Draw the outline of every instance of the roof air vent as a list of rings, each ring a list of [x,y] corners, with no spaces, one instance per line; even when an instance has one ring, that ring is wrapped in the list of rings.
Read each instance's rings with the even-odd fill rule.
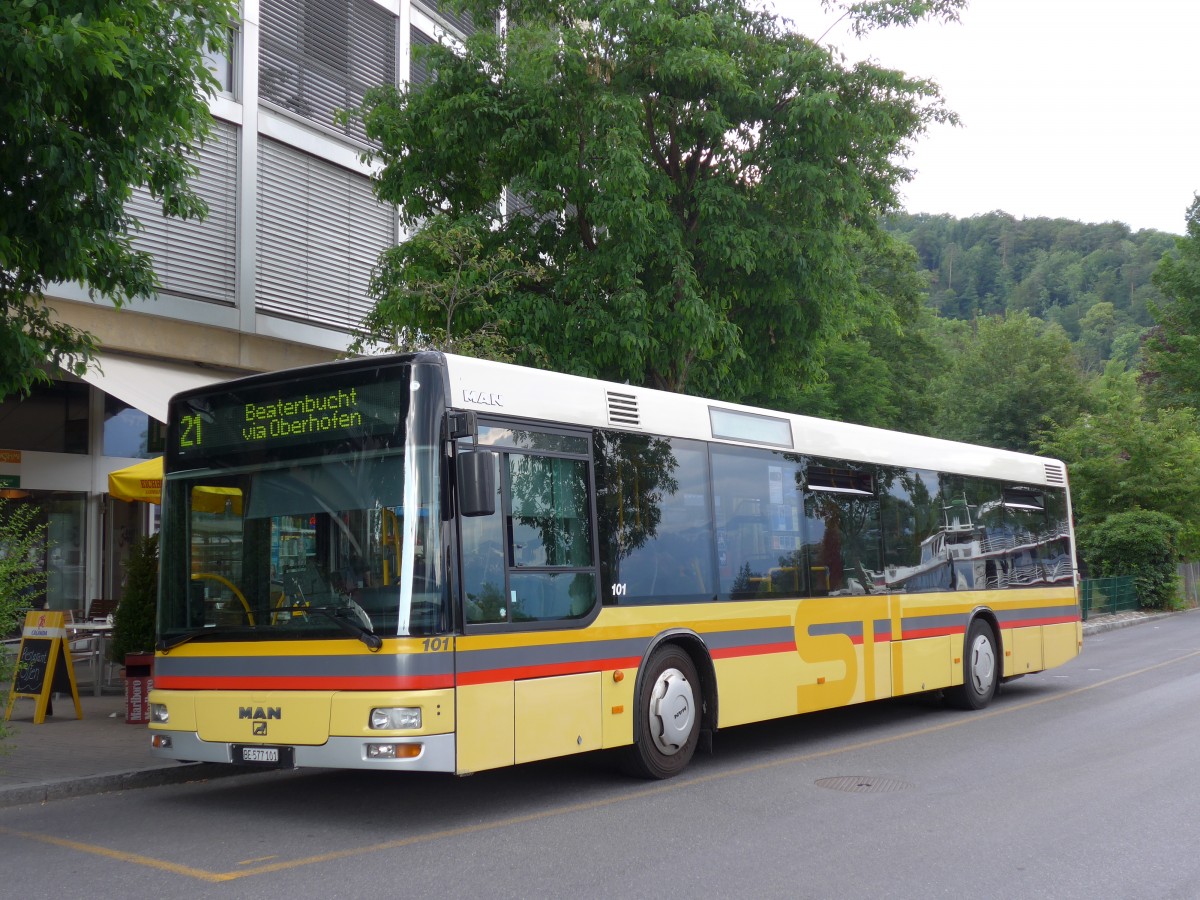
[[[1066,485],[1066,474],[1063,466],[1047,463],[1045,466],[1045,475],[1047,483],[1053,485]]]
[[[633,427],[640,427],[640,418],[637,400],[635,395],[607,391],[608,421],[610,425]]]

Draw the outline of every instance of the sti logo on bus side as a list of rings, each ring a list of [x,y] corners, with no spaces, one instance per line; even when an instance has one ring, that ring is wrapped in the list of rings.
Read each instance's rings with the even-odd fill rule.
[[[262,720],[281,720],[281,708],[277,707],[264,708],[262,707],[239,707],[238,716],[239,720],[243,719]]]

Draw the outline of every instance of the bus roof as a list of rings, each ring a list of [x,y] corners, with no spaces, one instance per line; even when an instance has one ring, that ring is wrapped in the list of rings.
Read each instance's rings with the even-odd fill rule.
[[[924,469],[1054,487],[1066,487],[1066,466],[1056,459],[771,410],[497,362],[429,351],[414,354],[368,357],[303,367],[285,372],[264,373],[237,380],[236,384],[268,384],[280,378],[322,377],[333,367],[338,369],[408,362],[444,363],[447,372],[450,407],[498,416],[510,416],[526,420],[635,432],[781,450],[834,459],[907,468]],[[224,385],[215,383],[177,396],[219,392]]]
[[[830,458],[917,469],[926,468],[952,473],[1058,487],[1066,486],[1066,468],[1060,460],[906,433],[798,415],[495,362],[445,354],[453,407],[491,414],[741,445],[759,446]],[[736,436],[740,424],[745,432]]]

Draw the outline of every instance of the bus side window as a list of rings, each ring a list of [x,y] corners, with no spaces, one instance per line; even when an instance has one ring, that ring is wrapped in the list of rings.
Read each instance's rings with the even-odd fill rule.
[[[495,454],[497,497],[494,515],[459,518],[466,625],[517,623],[582,618],[595,606],[596,578],[593,559],[589,467],[585,459],[510,452]]]
[[[508,523],[509,553],[513,568],[508,583],[511,622],[578,618],[590,611],[595,601],[595,574],[593,566],[588,473],[586,460],[507,453]]]

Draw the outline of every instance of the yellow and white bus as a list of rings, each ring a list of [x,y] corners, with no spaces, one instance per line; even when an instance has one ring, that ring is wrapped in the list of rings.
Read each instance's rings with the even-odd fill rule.
[[[165,469],[158,632],[150,726],[154,755],[225,763],[465,773],[603,748],[623,748],[633,772],[667,778],[685,767],[700,739],[724,727],[905,694],[941,691],[964,708],[984,708],[1003,681],[1065,663],[1083,644],[1066,470],[1059,461],[432,352],[348,361],[244,379],[182,393],[171,401]]]

